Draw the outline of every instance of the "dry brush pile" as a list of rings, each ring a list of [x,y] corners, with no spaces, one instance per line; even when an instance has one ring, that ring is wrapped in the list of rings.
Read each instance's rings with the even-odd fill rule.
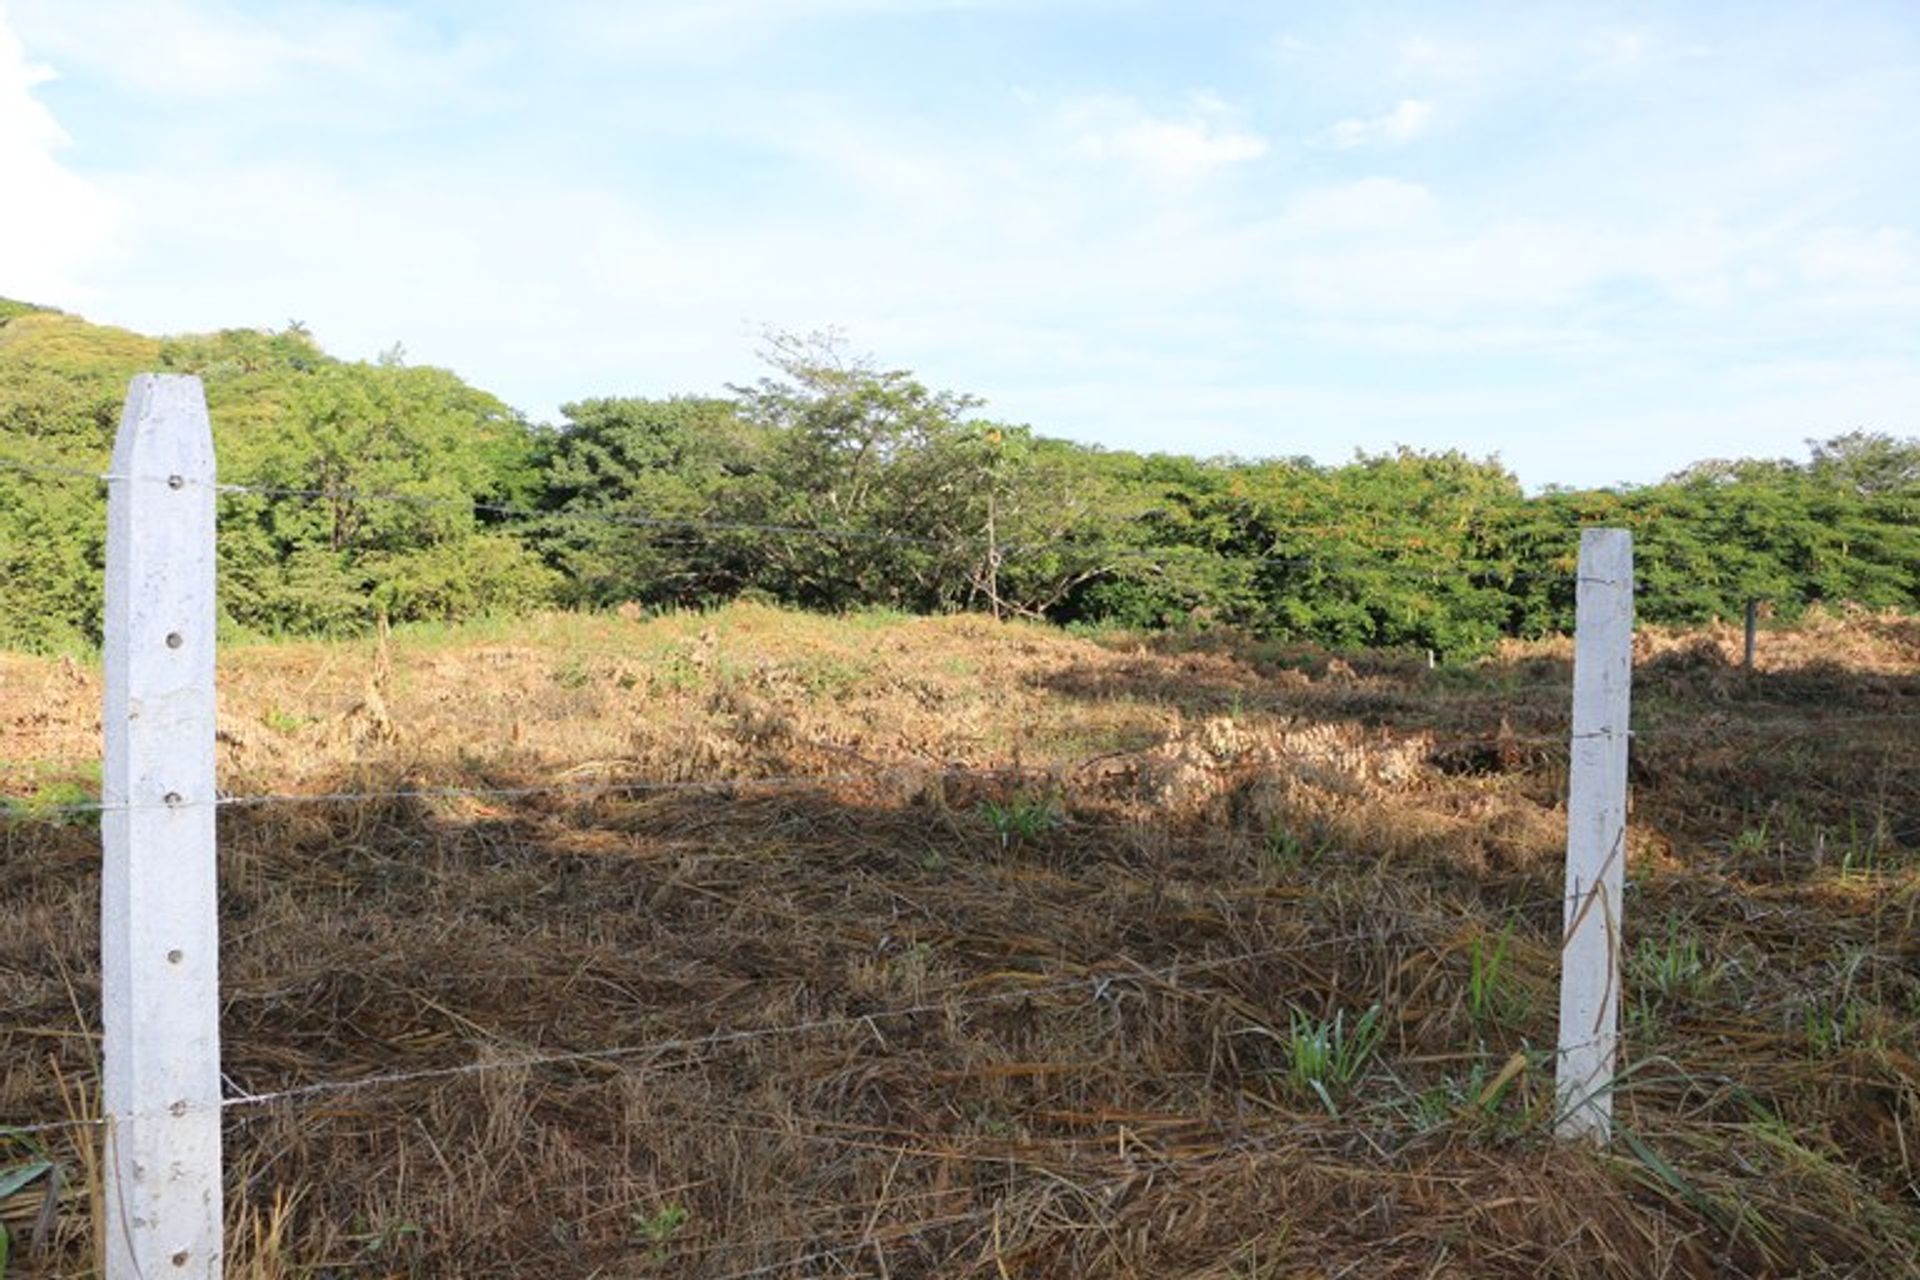
[[[1620,1140],[1604,1154],[1550,1140],[1568,653],[1520,648],[1466,671],[1210,638],[1099,642],[977,619],[815,618],[747,607],[643,622],[565,618],[362,645],[240,648],[222,667],[223,787],[236,796],[296,792],[306,803],[238,803],[222,811],[225,1071],[233,1094],[292,1094],[228,1110],[233,1273],[248,1276],[837,1277],[1902,1276],[1920,1266],[1920,871],[1914,723],[1920,639],[1911,622],[1838,616],[1766,638],[1759,672],[1736,670],[1737,635],[1644,636],[1639,662]],[[97,834],[83,809],[97,737],[97,676],[86,666],[0,658],[0,755],[13,808],[0,861],[0,1125],[84,1118],[95,1104]],[[67,1175],[51,1219],[42,1178],[0,1204],[43,1275],[89,1273],[88,1133],[0,1133],[0,1172],[44,1157]]]

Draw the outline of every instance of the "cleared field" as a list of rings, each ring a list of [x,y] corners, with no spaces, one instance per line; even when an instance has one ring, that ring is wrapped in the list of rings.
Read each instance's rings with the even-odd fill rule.
[[[1835,616],[1764,636],[1756,673],[1736,670],[1737,634],[1643,635],[1636,684],[1622,1135],[1608,1154],[1555,1145],[1550,1132],[1569,649],[1516,648],[1468,669],[1255,644],[1230,637],[1096,640],[976,618],[816,617],[747,606],[643,621],[563,616],[354,644],[239,647],[222,660],[224,976],[232,1274],[247,1276],[829,1277],[1910,1276],[1920,1264],[1920,623]],[[0,859],[0,1124],[42,1125],[91,1114],[97,995],[97,671],[76,663],[0,656],[0,792],[14,798]],[[0,1172],[45,1153],[72,1175],[31,1270],[88,1274],[87,1130],[0,1133]],[[45,1183],[0,1202],[0,1222],[30,1234]]]

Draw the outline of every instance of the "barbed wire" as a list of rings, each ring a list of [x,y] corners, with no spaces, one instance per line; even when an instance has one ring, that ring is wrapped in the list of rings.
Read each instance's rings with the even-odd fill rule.
[[[1144,546],[1084,541],[1065,536],[995,543],[978,533],[933,537],[859,528],[682,516],[660,516],[618,511],[546,510],[518,505],[416,495],[223,484],[216,487],[222,494],[310,500],[371,502],[386,501],[409,505],[449,508],[529,523],[572,522],[641,530],[730,536],[813,537],[828,540],[914,547],[992,557],[1002,566],[1042,554],[1071,552],[1087,558],[1123,561],[1115,568],[1145,566],[1164,572],[1174,561],[1155,557],[1215,558],[1232,564],[1417,578],[1435,583],[1460,576],[1460,565],[1422,566],[1405,562],[1307,554],[1251,554],[1180,543]],[[1538,571],[1487,565],[1468,569],[1467,576],[1485,576],[1510,585],[1536,580],[1559,581],[1571,579],[1572,571]],[[1381,553],[1430,552],[1419,547],[1382,547]],[[1276,530],[1277,535],[1315,536],[1318,531]]]
[[[538,784],[511,786],[422,786],[367,790],[295,793],[216,794],[212,799],[185,797],[153,801],[91,802],[37,806],[36,812],[48,814],[85,814],[207,807],[245,809],[279,805],[296,806],[377,801],[425,801],[471,799],[526,799],[562,796],[608,798],[639,795],[765,789],[809,789],[888,781],[930,772],[941,777],[1034,777],[1033,769],[1013,766],[970,768],[900,765],[888,768],[836,773],[805,773],[696,779],[669,779]]]
[[[1199,698],[1255,729],[1290,731],[1323,725],[1403,737],[1435,752],[1480,747],[1564,747],[1575,740],[1570,733],[1514,730],[1506,713],[1497,724],[1474,728],[1457,724],[1459,716],[1534,695],[1571,698],[1571,683],[1556,682],[1468,691],[1446,691],[1439,702],[1422,702],[1430,723],[1390,723],[1366,705],[1334,713],[1295,699],[1289,690],[1231,689]],[[1627,729],[1631,741],[1710,741],[1757,731],[1772,733],[1824,733],[1853,727],[1920,722],[1920,712],[1824,712],[1777,700],[1739,700],[1716,705],[1691,723],[1639,723]],[[99,769],[98,749],[82,753],[0,759],[0,770],[65,775]],[[369,793],[267,794],[222,798],[228,804],[255,804],[279,798],[297,803],[427,794],[442,788]],[[1085,762],[1049,762],[1000,766],[931,766],[923,760],[901,760],[890,770],[1041,771],[1081,768]],[[98,737],[98,725],[0,725],[0,740],[27,737]],[[1380,743],[1357,743],[1304,752],[1288,747],[1262,749],[1285,760],[1348,758],[1356,749]],[[650,660],[627,649],[566,649],[552,651],[557,658],[596,656],[620,666]],[[1531,720],[1568,718],[1566,708],[1529,704],[1508,708]],[[1432,695],[1433,690],[1384,686],[1376,692],[1388,702],[1398,695]],[[1165,742],[1101,755],[1145,754],[1176,743]],[[1125,677],[1119,677],[1100,697],[1125,698]],[[517,787],[492,794],[545,793],[554,787]],[[774,663],[756,674],[778,678],[785,668]],[[716,787],[761,779],[706,779]],[[805,743],[828,753],[846,749],[832,743]],[[1353,696],[1349,688],[1335,684],[1331,692],[1345,700]],[[483,794],[473,789],[443,789],[450,794]]]
[[[1149,547],[1086,542],[1064,537],[996,543],[979,534],[933,537],[862,528],[769,521],[731,521],[689,516],[662,516],[631,512],[552,509],[478,499],[338,487],[279,486],[214,481],[213,488],[223,495],[333,502],[386,503],[456,510],[508,520],[535,522],[576,521],[645,530],[815,538],[951,550],[976,543],[980,551],[1000,561],[1051,551],[1071,551],[1097,558],[1123,557],[1134,563],[1160,555],[1214,557],[1232,564],[1318,570],[1336,574],[1414,579],[1437,586],[1451,580],[1475,589],[1506,589],[1531,583],[1580,581],[1572,567],[1538,570],[1497,563],[1441,568],[1402,561],[1316,555],[1253,555],[1182,543]],[[101,483],[137,478],[0,456],[0,467],[53,478]],[[1305,526],[1271,531],[1275,537],[1347,536],[1346,529]],[[1371,548],[1378,553],[1438,554],[1440,549],[1411,545]],[[1709,570],[1706,575],[1715,584],[1730,585],[1727,574]],[[1650,589],[1646,575],[1636,575],[1635,591]],[[1170,561],[1149,566],[1164,572]]]
[[[874,762],[864,769],[726,777],[632,779],[510,785],[423,785],[310,792],[224,793],[203,797],[170,794],[154,800],[94,800],[42,803],[15,797],[16,811],[0,810],[0,819],[59,817],[209,807],[229,809],[362,803],[572,797],[603,799],[661,794],[833,788],[868,783],[898,783],[934,779],[1057,781],[1133,758],[1149,767],[1170,761],[1154,757],[1195,745],[1178,739],[1072,759],[1048,759],[979,766],[927,761]],[[1350,742],[1314,747],[1259,742],[1211,763],[1223,773],[1283,765],[1363,764],[1368,751],[1387,746],[1410,746],[1442,759],[1459,753],[1568,750],[1583,741],[1606,741],[1621,736],[1608,730],[1580,734],[1516,732],[1502,725],[1471,733],[1447,733],[1434,727],[1381,725],[1336,721],[1363,736]],[[1781,729],[1778,718],[1762,723],[1735,720],[1678,727],[1635,727],[1624,735],[1630,742],[1727,744],[1758,728]],[[1848,733],[1861,724],[1920,723],[1920,713],[1876,713],[1793,720],[1786,731],[1802,736],[1817,732]],[[851,751],[832,743],[804,743],[803,747],[824,752]],[[1755,742],[1754,750],[1777,750],[1778,741]],[[1296,728],[1309,730],[1331,722],[1312,719]],[[609,760],[607,768],[627,763]]]
[[[409,1084],[588,1063],[616,1062],[650,1053],[709,1046],[716,1051],[732,1043],[828,1029],[852,1029],[895,1018],[945,1011],[961,1006],[1011,1002],[1088,986],[1095,1000],[1106,998],[1101,978],[1079,977],[1063,982],[992,995],[793,1024],[601,1050],[570,1051],[541,1056],[484,1060],[452,1066],[320,1081],[279,1090],[223,1095],[215,1106],[222,1113],[403,1086]],[[100,1129],[120,1121],[176,1119],[197,1109],[178,1102],[164,1111],[137,1112],[19,1124],[0,1123],[0,1141]],[[1301,945],[1297,943],[1212,961],[1197,961],[1166,967],[1181,973],[1191,973],[1264,958],[1356,942],[1385,941],[1394,935],[1373,931]],[[1555,1059],[1608,1042],[1624,1045],[1633,1029],[1623,1024],[1619,1031],[1534,1051],[1544,1058]],[[1151,972],[1127,972],[1105,981],[1110,984],[1157,976]],[[672,1069],[704,1061],[692,1055],[664,1065]],[[796,1137],[833,1141],[832,1135],[792,1134]],[[1008,1159],[1004,1153],[975,1158],[957,1152],[955,1158]],[[1543,899],[1545,905],[1555,905],[1560,899]],[[927,1135],[950,1140],[951,1135]]]
[[[1366,555],[1313,553],[1257,554],[1175,542],[1147,546],[1083,540],[1067,536],[998,544],[978,533],[934,537],[855,527],[568,509],[548,510],[521,504],[343,487],[298,487],[215,482],[214,487],[221,495],[296,500],[394,504],[453,510],[531,523],[579,522],[661,533],[822,539],[829,542],[906,546],[952,553],[964,550],[969,560],[991,560],[999,568],[1016,567],[1032,557],[1064,553],[1089,561],[1104,561],[1092,574],[1144,569],[1163,574],[1184,560],[1212,559],[1241,567],[1303,571],[1357,584],[1383,580],[1476,591],[1511,592],[1534,583],[1584,582],[1573,568],[1525,569],[1497,558],[1479,563],[1454,561],[1443,567],[1395,557],[1443,555],[1438,549],[1416,545],[1369,547]],[[66,480],[113,481],[129,477],[13,458],[0,458],[11,469]],[[1324,536],[1327,531],[1315,526],[1272,530],[1273,538]],[[1651,590],[1650,574],[1635,578],[1636,593]],[[1708,573],[1711,582],[1727,584],[1725,574]]]
[[[1485,745],[1562,746],[1581,738],[1564,731],[1515,730],[1505,712],[1497,723],[1475,728],[1457,723],[1464,714],[1485,713],[1494,705],[1533,693],[1571,697],[1570,686],[1555,684],[1471,693],[1458,698],[1420,704],[1428,722],[1393,722],[1380,710],[1363,705],[1336,712],[1278,694],[1234,690],[1188,700],[1209,703],[1254,730],[1289,732],[1321,727],[1342,728],[1369,735],[1394,735],[1437,752]],[[1677,725],[1663,716],[1631,725],[1626,736],[1635,741],[1706,740],[1754,731],[1798,733],[1845,732],[1857,726],[1920,722],[1920,711],[1819,712],[1785,702],[1719,703]],[[1169,739],[1080,759],[978,766],[905,759],[878,768],[886,772],[942,768],[958,772],[1061,772],[1118,756],[1147,754],[1179,743]],[[99,769],[98,750],[79,754],[0,758],[0,770],[68,774]],[[396,791],[225,795],[220,803],[247,804],[284,800],[297,803],[428,794],[434,787]],[[1276,760],[1343,758],[1360,748],[1382,744],[1362,741],[1305,751],[1293,746],[1264,744],[1253,752]],[[0,741],[23,737],[98,738],[96,723],[80,726],[0,724]],[[1508,708],[1531,719],[1565,720],[1569,710],[1535,704]],[[498,794],[543,792],[612,785],[598,783],[500,788]],[[728,785],[763,780],[747,776],[690,781],[688,785]],[[832,742],[805,742],[798,745],[826,752],[854,754],[851,749]],[[1097,690],[1095,700],[1125,700],[1125,688]],[[616,661],[634,656],[623,651],[587,651]],[[1380,689],[1388,702],[1395,694],[1431,691]],[[1148,700],[1165,701],[1166,695],[1153,690]],[[467,794],[468,788],[447,788],[448,794]],[[1336,687],[1337,696],[1350,700],[1351,693]],[[556,656],[572,658],[581,654],[568,650]]]
[[[1355,659],[1357,652],[1330,648],[1309,640],[1295,642],[1304,654],[1290,657],[1284,640],[1279,656],[1242,656],[1231,644],[1210,644],[1204,631],[1191,636],[1120,629],[1108,642],[1092,637],[1123,668],[1102,672],[1098,696],[1125,697],[1140,679],[1123,665],[1140,657],[1173,663],[1184,657],[1219,657],[1244,668],[1233,674],[1246,683],[1217,691],[1221,701],[1256,701],[1262,710],[1291,705],[1306,714],[1319,696],[1395,698],[1419,695],[1422,705],[1443,712],[1481,702],[1515,700],[1540,695],[1572,697],[1572,656],[1529,655],[1464,664],[1424,664],[1416,648],[1359,651],[1359,661],[1385,664],[1346,673],[1314,669]],[[629,674],[692,657],[694,648],[712,643],[711,653],[729,659],[752,649],[750,638],[728,645],[723,635],[690,635],[664,647],[586,643],[566,636],[531,633],[524,635],[473,636],[461,642],[475,656],[536,656],[559,661],[598,659]],[[1767,679],[1799,675],[1795,668],[1746,668],[1729,659],[1724,666],[1662,670],[1662,653],[1634,658],[1636,712],[1643,710],[1638,699],[1665,694],[1660,682],[1703,674],[1756,679],[1761,689]],[[1778,709],[1790,718],[1822,718],[1802,703],[1729,692],[1710,709],[1715,716],[1748,716]],[[385,644],[398,659],[423,644],[400,623],[386,642],[365,634],[338,641],[312,637],[291,642],[365,648]],[[739,674],[748,679],[806,672],[811,654],[780,660],[762,657]],[[689,624],[715,621],[708,612],[670,608],[645,610],[640,624],[671,620]],[[611,612],[581,615],[549,613],[537,617],[600,631],[615,626]],[[50,736],[73,732],[71,726],[18,722],[2,726],[7,736]],[[1500,666],[1533,667],[1557,663],[1565,672],[1551,679],[1515,681],[1520,672],[1502,672]],[[223,647],[222,658],[284,641],[243,640]],[[1195,673],[1170,668],[1162,674],[1169,685],[1193,680]],[[1306,688],[1280,683],[1294,671],[1311,677]],[[1907,677],[1869,671],[1861,677],[1868,683]],[[1910,713],[1864,713],[1857,718],[1906,718]],[[16,656],[49,664],[70,659],[23,654]],[[925,618],[985,616],[973,614],[902,615]],[[1074,669],[1054,673],[1054,678],[1071,678]]]
[[[979,980],[957,983],[915,1003],[888,1009],[602,1048],[505,1057],[225,1095],[217,1103],[222,1114],[483,1074],[646,1059],[645,1069],[671,1070],[706,1061],[730,1047],[776,1038],[869,1027],[888,1021],[1086,991],[1096,1006],[1114,987],[1156,980],[1175,985],[1182,978],[1289,954],[1415,936],[1422,930],[1459,927],[1458,917],[1379,926],[1330,938],[1302,939],[1223,957],[1205,957],[1105,974],[1089,973],[1000,992],[961,994]],[[37,814],[78,814],[204,805],[234,808],[408,800],[521,799],[573,794],[602,798],[645,794],[830,787],[916,776],[1028,779],[1084,770],[1091,761],[977,768],[909,763],[859,772],[488,787],[434,786],[310,793],[221,794],[209,799],[171,797],[159,802],[80,803],[34,806]],[[938,539],[851,528],[559,511],[413,495],[218,485],[221,494],[270,498],[396,502],[451,507],[507,519],[538,521],[582,520],[628,528],[735,536],[800,537],[954,549],[961,539]],[[971,1212],[888,1229],[892,1239],[880,1243],[871,1226],[859,1241],[728,1274],[725,1280],[745,1280],[920,1236],[937,1229],[985,1220],[1003,1209],[998,1201]],[[1340,560],[1328,557],[1226,555],[1233,563],[1379,576],[1406,574],[1441,585],[1443,571],[1394,561]],[[1156,554],[1219,555],[1205,547],[1108,548],[1062,539],[1000,546],[996,553],[1005,558],[1067,550],[1081,555],[1127,555],[1137,562]],[[1559,747],[1616,734],[1516,734],[1503,728],[1431,743],[1430,750],[1501,745]],[[1628,731],[1629,738],[1679,742],[1721,737],[1757,727],[1747,719],[1681,729],[1655,725]],[[1825,732],[1865,723],[1903,723],[1920,718],[1910,712],[1791,718],[1792,729]],[[1369,745],[1363,742],[1310,751],[1264,748],[1248,764],[1349,759]],[[1503,585],[1575,579],[1573,572],[1510,571],[1488,566],[1468,569],[1460,580],[1488,577]],[[105,1117],[0,1128],[0,1138],[95,1128],[111,1122]],[[96,483],[124,478],[65,467],[28,466],[0,457],[0,466]],[[1625,1030],[1557,1048],[1555,1056],[1626,1038]],[[1513,912],[1566,904],[1566,894],[1503,906]],[[1434,733],[1429,727],[1364,726],[1381,732]],[[1568,684],[1536,686],[1565,695]]]
[[[100,485],[112,478],[96,470],[67,465],[51,464],[0,455],[0,467],[16,472],[68,481],[82,480]]]
[[[734,1045],[826,1031],[872,1029],[887,1021],[1016,1002],[1083,991],[1094,1005],[1112,999],[1113,991],[1149,981],[1176,987],[1181,978],[1219,972],[1258,961],[1365,943],[1382,943],[1414,937],[1429,931],[1458,929],[1461,918],[1438,916],[1358,929],[1331,937],[1297,938],[1228,955],[1185,958],[1150,967],[1118,959],[1110,966],[1083,965],[1085,972],[1002,991],[967,994],[984,979],[978,976],[959,980],[906,1005],[763,1026],[652,1040],[621,1046],[486,1058],[464,1063],[312,1082],[270,1090],[251,1090],[224,1094],[217,1104],[223,1112],[473,1076],[679,1055],[671,1062],[647,1061],[648,1069],[673,1069],[700,1062]],[[103,1126],[107,1118],[98,1117],[21,1125],[0,1125],[0,1135],[25,1135]],[[1589,897],[1590,892],[1549,895],[1495,905],[1510,918]],[[158,1119],[178,1113],[171,1109],[164,1113],[131,1113],[121,1118]],[[1562,1053],[1614,1038],[1603,1036],[1561,1048]]]
[[[1285,555],[1237,553],[1184,544],[1144,546],[1082,541],[1067,537],[1019,540],[996,544],[977,534],[934,537],[860,528],[609,511],[547,510],[518,504],[421,494],[215,482],[213,487],[219,495],[301,500],[393,504],[460,511],[529,523],[570,521],[641,530],[712,534],[819,538],[823,540],[920,547],[951,552],[964,546],[994,557],[1001,563],[1047,553],[1071,552],[1094,559],[1124,559],[1131,568],[1159,556],[1215,557],[1239,565],[1320,570],[1359,575],[1408,577],[1439,585],[1446,581],[1480,576],[1496,582],[1466,584],[1475,587],[1572,580],[1572,570],[1529,570],[1495,564],[1468,567],[1464,575],[1456,561],[1443,568],[1396,561],[1304,554]],[[132,478],[77,468],[0,458],[10,469],[62,479],[105,483]],[[1424,547],[1382,547],[1382,553],[1435,554]],[[1275,535],[1321,536],[1321,530],[1275,530]],[[1148,566],[1164,572],[1171,562],[1163,560]]]

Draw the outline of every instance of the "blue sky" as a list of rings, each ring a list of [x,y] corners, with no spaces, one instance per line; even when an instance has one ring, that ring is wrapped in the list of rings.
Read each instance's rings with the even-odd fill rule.
[[[837,326],[884,363],[987,398],[990,415],[1117,448],[1340,459],[1397,444],[1498,455],[1530,485],[1644,482],[1707,456],[1799,456],[1803,439],[1858,429],[1920,433],[1920,3],[1266,3],[1201,0],[0,0],[0,290],[152,332],[303,321],[337,355],[368,357],[399,340],[413,361],[449,366],[541,420],[586,395],[715,392],[756,375],[759,332]]]

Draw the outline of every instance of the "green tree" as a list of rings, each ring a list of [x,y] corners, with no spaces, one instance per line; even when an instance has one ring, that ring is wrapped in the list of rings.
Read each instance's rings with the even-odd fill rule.
[[[1911,497],[1920,492],[1920,441],[1898,439],[1887,434],[1854,431],[1822,441],[1808,440],[1811,458],[1808,470],[1813,480],[1825,486],[1846,490],[1862,498]]]
[[[87,477],[105,472],[131,368],[154,358],[157,343],[127,331],[94,326],[60,312],[0,300],[0,570],[8,589],[0,598],[0,646],[38,651],[87,644],[98,639],[105,510],[103,487]]]
[[[222,536],[223,604],[236,623],[264,631],[342,631],[367,625],[380,610],[395,620],[456,617],[525,607],[551,596],[555,581],[531,550],[502,536],[480,544],[481,531],[532,492],[536,481],[533,435],[516,413],[441,369],[331,364],[307,374],[291,386],[283,415],[268,429],[228,433],[221,450],[223,474],[249,490],[224,499]]]
[[[759,538],[763,557],[760,578],[778,595],[809,606],[838,609],[869,602],[924,609],[947,607],[966,594],[965,565],[986,555],[987,507],[995,473],[983,449],[987,435],[967,415],[980,403],[972,396],[930,389],[903,370],[880,370],[870,359],[849,355],[837,333],[797,335],[769,334],[763,356],[775,371],[751,385],[735,387],[739,416],[766,437],[765,481],[730,507],[734,517],[774,527]]]
[[[565,424],[538,440],[542,511],[535,539],[549,562],[564,575],[566,602],[600,607],[625,601],[691,605],[729,597],[751,584],[755,561],[749,549],[707,527],[736,510],[757,506],[766,484],[764,435],[741,420],[730,400],[690,397],[661,400],[601,398],[564,405]]]
[[[726,398],[596,399],[571,404],[559,430],[536,430],[503,404],[442,370],[409,367],[398,343],[372,365],[332,360],[301,325],[157,339],[0,299],[0,573],[0,644],[34,649],[98,638],[103,471],[130,375],[153,368],[195,373],[205,381],[223,479],[249,489],[222,497],[222,601],[232,621],[268,632],[355,630],[382,610],[395,619],[466,616],[542,604],[703,603],[755,590],[806,607],[964,608],[1145,627],[1222,623],[1342,645],[1413,645],[1470,654],[1504,634],[1539,635],[1571,626],[1578,530],[1620,524],[1636,533],[1643,620],[1682,623],[1737,615],[1747,598],[1767,598],[1788,616],[1816,601],[1912,609],[1920,600],[1920,442],[1862,430],[1811,443],[1807,460],[1706,461],[1654,485],[1526,495],[1498,462],[1401,449],[1330,468],[1301,458],[1251,461],[1110,452],[978,417],[979,401],[848,354],[838,335],[770,335],[767,375]]]

